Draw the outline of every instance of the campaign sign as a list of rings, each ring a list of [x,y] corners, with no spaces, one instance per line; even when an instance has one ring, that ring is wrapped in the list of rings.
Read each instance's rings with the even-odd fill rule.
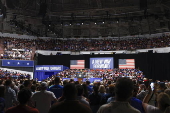
[[[2,66],[15,67],[34,67],[34,61],[26,60],[2,60]]]
[[[114,61],[112,60],[115,60],[111,57],[104,57],[102,58],[90,58],[90,69],[111,69],[115,68],[113,67],[113,63]]]
[[[35,67],[35,71],[63,71],[63,65],[36,65]]]

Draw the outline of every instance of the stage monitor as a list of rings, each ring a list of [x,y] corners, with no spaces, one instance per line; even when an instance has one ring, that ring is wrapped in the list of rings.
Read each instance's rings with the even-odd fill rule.
[[[70,69],[84,69],[85,67],[85,60],[70,60]]]
[[[114,68],[113,64],[114,62],[114,58],[112,57],[101,57],[103,58],[99,57],[101,58],[90,58],[90,69],[113,69]]]
[[[126,68],[130,69],[134,69],[135,67],[135,59],[119,59],[119,68],[122,69],[128,69]]]

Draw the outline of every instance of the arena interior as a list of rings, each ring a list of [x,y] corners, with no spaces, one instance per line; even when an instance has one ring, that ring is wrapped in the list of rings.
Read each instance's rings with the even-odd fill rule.
[[[0,3],[0,90],[0,113],[65,113],[69,112],[74,113],[165,113],[170,113],[170,22],[170,0],[1,0]]]

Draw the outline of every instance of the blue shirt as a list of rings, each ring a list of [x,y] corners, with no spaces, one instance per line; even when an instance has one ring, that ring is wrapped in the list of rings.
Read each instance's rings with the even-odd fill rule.
[[[47,90],[53,92],[55,94],[56,98],[58,98],[62,96],[63,90],[63,86],[59,85],[54,85],[52,86]]]
[[[142,113],[146,113],[144,111],[144,109],[142,105],[142,101],[134,97],[132,97],[130,101],[131,106],[132,106],[137,109]]]
[[[0,98],[0,113],[4,113],[5,103],[5,99],[1,97]]]

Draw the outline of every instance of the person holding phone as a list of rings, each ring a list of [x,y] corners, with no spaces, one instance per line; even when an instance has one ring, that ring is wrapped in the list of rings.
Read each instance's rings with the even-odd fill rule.
[[[153,92],[151,89],[150,85],[149,84],[148,91],[148,92],[145,97],[143,101],[143,105],[142,103],[144,109],[146,113],[170,113],[170,99],[168,95],[166,93],[162,92],[159,94],[158,95],[156,98],[157,102],[157,106],[159,107],[156,107],[152,105],[148,104],[149,101]]]

